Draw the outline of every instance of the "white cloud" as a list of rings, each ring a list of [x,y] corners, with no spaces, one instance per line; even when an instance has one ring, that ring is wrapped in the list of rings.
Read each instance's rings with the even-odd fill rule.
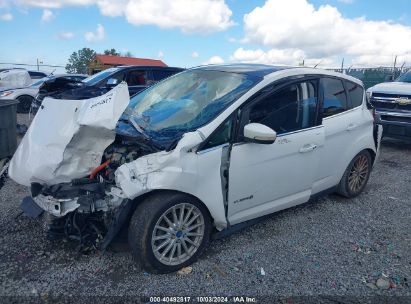
[[[106,36],[105,33],[104,27],[100,24],[98,24],[97,27],[96,32],[86,32],[84,35],[85,40],[88,42],[99,42],[104,40]]]
[[[250,49],[238,48],[230,57],[231,61],[246,63],[258,63],[262,64],[285,65],[289,65],[296,66],[300,65],[304,61],[305,66],[313,66],[317,64],[322,67],[329,67],[334,66],[337,62],[335,57],[322,59],[318,58],[307,58],[305,53],[301,50],[297,49],[273,49],[266,51],[261,50],[263,49]]]
[[[60,32],[58,36],[60,39],[67,40],[73,39],[75,35],[73,32]]]
[[[165,57],[164,56],[164,52],[160,50],[158,53],[158,57],[161,58]]]
[[[395,54],[405,56],[411,53],[411,27],[406,26],[386,21],[370,21],[364,17],[352,19],[346,18],[335,7],[328,5],[321,6],[317,9],[306,0],[267,0],[263,6],[257,7],[244,17],[245,36],[242,42],[259,44],[271,48],[273,53],[279,49],[283,50],[285,56],[289,56],[290,61],[294,60],[296,52],[303,52],[306,58],[320,58],[329,60],[336,56],[346,56],[352,58],[356,64],[371,64],[375,65],[392,63],[392,59]],[[264,56],[274,59],[274,55],[269,56],[269,52]],[[280,58],[282,54],[277,54]]]
[[[225,30],[234,24],[231,19],[232,12],[226,4],[224,0],[175,0],[171,1],[167,0],[129,0],[126,7],[125,15],[129,23],[136,25],[155,25],[161,28],[170,29],[177,28],[185,32],[212,32]]]
[[[192,51],[191,57],[194,58],[198,58],[199,57],[199,53],[195,51],[193,53]]]
[[[97,5],[102,15],[113,17],[124,15],[128,22],[136,26],[145,25],[154,25],[166,29],[179,29],[184,32],[199,32],[206,33],[226,30],[235,23],[231,20],[232,12],[224,0],[154,0],[83,0],[15,0],[12,4],[25,7],[38,7],[47,9],[60,8],[66,6],[82,6]]]
[[[60,8],[64,6],[81,6],[94,4],[97,0],[13,0],[14,4],[21,6],[31,7],[48,8]]]
[[[48,9],[44,9],[42,14],[41,21],[44,22],[48,22],[52,20],[55,16],[53,12],[52,11]]]
[[[220,64],[224,63],[224,60],[219,56],[212,56],[212,57],[207,60],[207,61],[203,63],[204,65],[215,64]]]
[[[0,15],[0,20],[3,21],[12,21],[13,19],[13,15],[9,13],[5,13],[5,14]]]

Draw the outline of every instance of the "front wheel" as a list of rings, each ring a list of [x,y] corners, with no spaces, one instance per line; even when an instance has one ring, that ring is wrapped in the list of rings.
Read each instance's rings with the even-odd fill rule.
[[[368,181],[370,174],[372,166],[372,161],[370,153],[365,150],[358,153],[350,163],[345,172],[338,186],[337,194],[338,193],[343,196],[350,198],[354,197],[360,194],[364,189]]]
[[[206,209],[201,203],[194,198],[184,194],[168,192],[153,195],[145,199],[136,209],[130,222],[129,231],[129,243],[134,258],[140,261],[144,269],[153,273],[167,273],[176,271],[193,263],[207,246],[209,241],[211,229],[211,223],[210,218]]]
[[[29,113],[32,103],[34,100],[34,98],[30,96],[26,95],[23,95],[16,98],[19,102],[19,103],[17,106],[17,112],[20,113]]]

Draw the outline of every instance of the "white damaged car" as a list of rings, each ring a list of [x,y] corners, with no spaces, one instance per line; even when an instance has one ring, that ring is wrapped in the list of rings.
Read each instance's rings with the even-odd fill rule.
[[[175,271],[194,262],[209,243],[211,234],[223,235],[254,222],[265,215],[306,202],[315,195],[335,191],[348,198],[358,196],[366,185],[378,153],[382,129],[374,123],[373,110],[367,103],[361,81],[348,76],[319,69],[279,67],[241,64],[199,67],[184,71],[158,83],[129,100],[127,86],[124,82],[103,96],[86,100],[57,100],[46,98],[11,162],[8,174],[19,183],[31,187],[31,196],[23,200],[22,207],[26,214],[38,216],[44,211],[51,215],[49,235],[65,236],[84,242],[93,235],[103,250],[122,229],[128,230],[128,238],[133,255],[147,271],[164,273]]]

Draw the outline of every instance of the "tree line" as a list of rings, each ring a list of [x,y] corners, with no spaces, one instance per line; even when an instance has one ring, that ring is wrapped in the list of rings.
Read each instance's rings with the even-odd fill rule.
[[[66,67],[66,71],[69,73],[87,74],[89,65],[94,58],[97,53],[93,50],[89,48],[84,48],[72,53],[69,58]],[[120,56],[133,57],[132,53],[127,51],[128,52],[122,53],[118,52],[116,49],[112,48],[112,49],[103,50],[105,55]]]

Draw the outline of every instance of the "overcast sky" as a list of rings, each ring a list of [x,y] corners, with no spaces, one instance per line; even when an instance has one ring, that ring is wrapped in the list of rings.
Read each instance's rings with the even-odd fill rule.
[[[411,0],[374,1],[370,0],[171,0],[0,0],[0,62],[35,63],[38,58],[46,64],[65,65],[71,53],[83,47],[88,47],[100,52],[111,47],[121,52],[131,52],[135,57],[150,58],[159,58],[171,66],[189,67],[209,63],[250,62],[297,65],[304,60],[307,65],[314,65],[320,62],[320,67],[339,67],[344,56],[346,66],[367,66],[392,65],[396,54],[400,65],[405,61],[410,65],[411,61]]]

